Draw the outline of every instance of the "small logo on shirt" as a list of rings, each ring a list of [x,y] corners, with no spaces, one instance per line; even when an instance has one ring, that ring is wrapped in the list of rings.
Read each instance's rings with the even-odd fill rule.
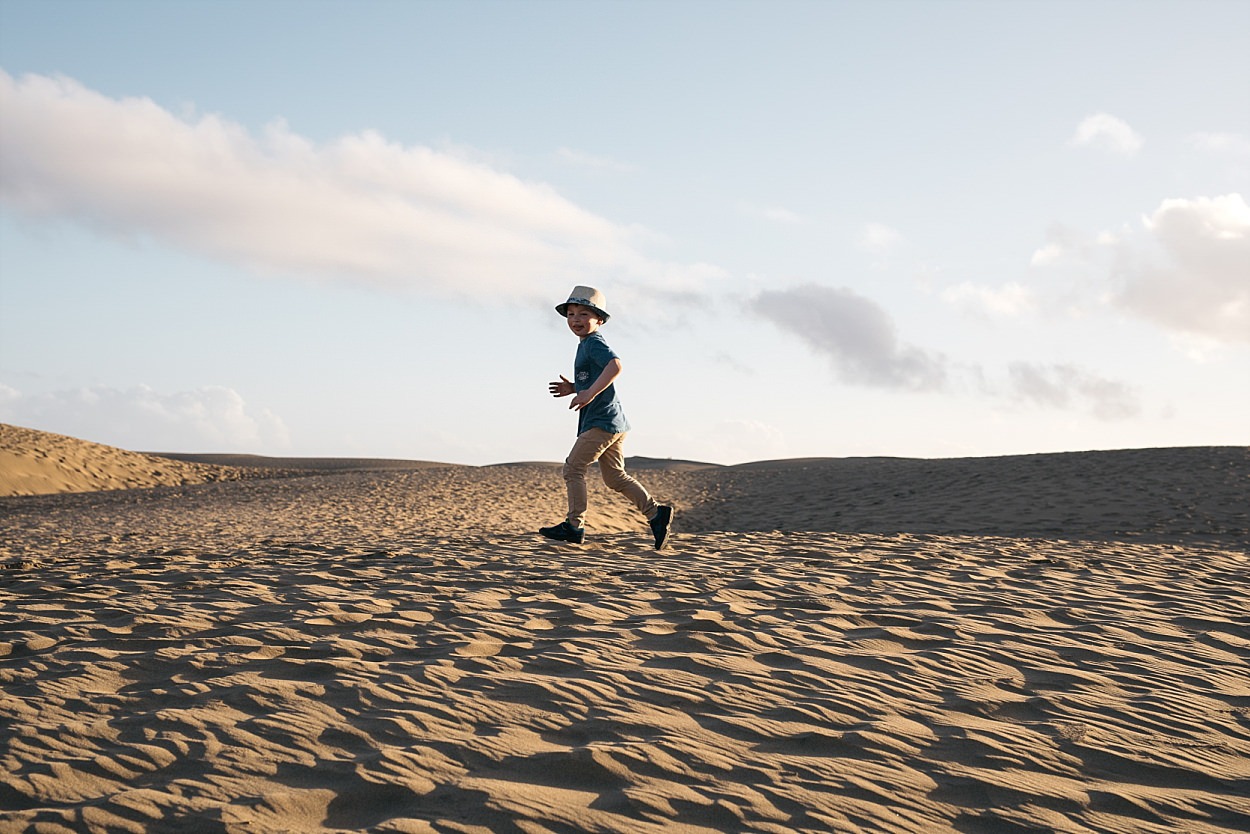
[[[583,382],[588,381],[589,377],[589,372],[584,370],[576,373],[576,378],[578,382]]]

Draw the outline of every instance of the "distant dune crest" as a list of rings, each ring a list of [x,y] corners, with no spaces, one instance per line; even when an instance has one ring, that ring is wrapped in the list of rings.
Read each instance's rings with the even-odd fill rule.
[[[251,454],[217,453],[135,452],[72,437],[0,423],[0,497],[188,485],[227,480],[273,476],[276,471],[310,473],[405,471],[460,466],[452,463],[401,459],[326,457],[274,457]],[[634,457],[627,461],[632,468],[678,471],[693,471],[717,466],[695,461]],[[526,464],[545,466],[551,463]]]
[[[51,433],[0,423],[0,497],[109,490],[197,484],[225,480],[237,480],[245,474],[232,467],[171,460]]]
[[[1250,447],[1188,447],[926,460],[901,458],[803,458],[723,466],[686,460],[630,458],[630,467],[649,470],[659,492],[676,505],[685,531],[916,532],[1064,537],[1181,536],[1250,537]],[[557,463],[519,463],[477,467],[425,461],[352,458],[280,458],[231,454],[143,454],[35,430],[0,424],[0,497],[296,477],[339,478],[372,476],[372,488],[389,495],[406,492],[424,509],[413,514],[410,526],[506,533],[530,528],[563,512]],[[610,498],[595,503],[592,526],[603,532],[622,532],[636,527],[633,510]],[[332,487],[329,481],[310,487],[320,494],[360,488],[357,481]]]

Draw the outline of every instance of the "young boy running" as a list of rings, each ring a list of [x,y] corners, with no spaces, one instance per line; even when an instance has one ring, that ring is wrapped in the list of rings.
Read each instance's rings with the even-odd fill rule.
[[[574,381],[562,376],[549,384],[549,392],[556,397],[574,395],[569,408],[578,411],[578,437],[563,467],[568,499],[567,519],[556,526],[540,528],[539,532],[547,538],[581,544],[585,537],[584,523],[588,502],[585,470],[597,460],[605,485],[627,497],[647,518],[654,537],[656,550],[663,549],[669,534],[673,513],[672,506],[658,504],[638,481],[626,473],[624,466],[623,442],[630,428],[617,397],[613,383],[622,371],[622,362],[598,331],[609,318],[604,295],[594,287],[576,286],[566,302],[554,308],[566,319],[569,328],[579,339],[574,365]]]

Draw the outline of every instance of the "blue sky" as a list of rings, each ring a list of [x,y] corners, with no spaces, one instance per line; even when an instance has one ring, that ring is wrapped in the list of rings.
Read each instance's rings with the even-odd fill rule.
[[[633,426],[628,453],[729,463],[779,457],[882,455],[935,457],[1250,442],[1250,3],[1218,2],[539,2],[75,2],[0,0],[0,420],[134,449],[421,458],[470,464],[563,458],[576,420],[545,386],[570,366],[576,341],[552,309],[576,283],[601,287],[614,316],[603,332],[626,364],[618,388]]]

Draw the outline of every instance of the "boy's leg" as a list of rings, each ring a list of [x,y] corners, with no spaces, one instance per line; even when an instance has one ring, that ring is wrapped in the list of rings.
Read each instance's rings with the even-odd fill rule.
[[[568,510],[567,521],[574,528],[583,528],[588,504],[588,493],[585,477],[587,468],[596,461],[618,436],[602,429],[592,428],[579,435],[564,464],[563,472],[568,498]]]
[[[625,496],[649,519],[655,515],[658,505],[646,489],[635,479],[626,472],[624,466],[623,444],[626,434],[612,435],[611,443],[603,449],[599,457],[599,465],[604,482],[610,488]]]

